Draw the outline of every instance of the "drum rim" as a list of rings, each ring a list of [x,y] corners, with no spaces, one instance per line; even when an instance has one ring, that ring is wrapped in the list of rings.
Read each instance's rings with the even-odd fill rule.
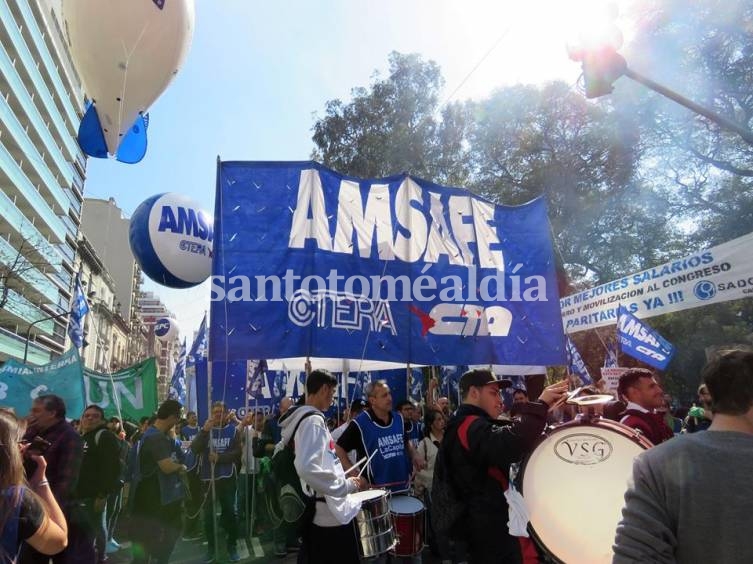
[[[553,434],[569,428],[580,427],[587,427],[606,428],[631,440],[646,451],[653,446],[648,439],[636,430],[619,422],[599,416],[591,416],[570,421],[559,425],[547,426],[535,443],[533,447],[521,462],[518,472],[520,486],[519,491],[523,496],[524,486],[525,470],[533,454],[538,447]],[[550,550],[529,520],[527,530],[539,548],[551,559],[557,564],[567,564]]]

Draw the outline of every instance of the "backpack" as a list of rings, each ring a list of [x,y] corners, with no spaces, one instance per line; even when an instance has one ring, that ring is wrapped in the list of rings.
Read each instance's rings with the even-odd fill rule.
[[[319,415],[324,422],[324,415],[318,411],[310,411],[301,416],[296,424],[290,439],[283,448],[274,453],[270,461],[269,472],[264,474],[264,488],[267,499],[267,509],[273,524],[283,522],[301,525],[312,518],[315,506],[315,497],[309,495],[302,489],[300,480],[294,465],[295,456],[294,445],[294,437],[303,420],[310,416]]]
[[[466,511],[466,507],[464,502],[453,482],[452,476],[449,475],[445,455],[451,444],[446,436],[437,455],[431,493],[431,523],[435,533],[439,537],[448,537],[454,530]],[[457,438],[467,451],[467,433],[471,423],[479,416],[467,416],[460,424],[457,429]]]

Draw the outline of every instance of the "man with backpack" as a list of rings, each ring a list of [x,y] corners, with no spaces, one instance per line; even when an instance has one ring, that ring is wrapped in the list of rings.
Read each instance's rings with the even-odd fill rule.
[[[303,527],[303,547],[298,561],[310,564],[357,564],[359,560],[357,541],[352,521],[360,509],[360,503],[347,495],[366,487],[366,480],[356,477],[347,478],[335,450],[334,442],[327,427],[323,412],[331,406],[337,382],[331,374],[324,370],[314,370],[308,376],[306,382],[307,395],[305,404],[290,409],[280,421],[283,443],[288,455],[294,454],[294,468],[299,478],[304,502],[308,509],[300,517]],[[273,459],[273,467],[278,460],[282,453],[276,453]]]
[[[100,563],[107,560],[106,551],[107,531],[105,510],[108,497],[119,490],[122,470],[118,438],[108,428],[103,409],[95,404],[87,406],[81,417],[81,430],[84,443],[82,460],[76,494],[82,513],[86,516],[88,533],[92,535],[91,541],[94,545],[96,552],[96,562]]]
[[[462,403],[448,425],[438,454],[433,483],[433,523],[438,534],[447,535],[466,544],[471,564],[517,564],[537,555],[530,539],[513,537],[508,532],[508,505],[505,492],[508,488],[509,467],[523,458],[534,446],[544,429],[548,410],[567,394],[567,381],[561,381],[544,389],[537,402],[529,402],[519,407],[518,416],[512,423],[501,424],[496,420],[502,408],[501,388],[511,385],[510,380],[499,380],[490,370],[476,369],[464,373],[459,383]]]

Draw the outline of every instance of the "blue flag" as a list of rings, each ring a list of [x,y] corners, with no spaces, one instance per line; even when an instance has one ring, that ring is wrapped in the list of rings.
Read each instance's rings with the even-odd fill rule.
[[[358,372],[355,376],[355,384],[351,393],[351,401],[357,399],[362,400],[366,400],[366,387],[371,380],[371,376],[369,372]]]
[[[197,359],[206,356],[207,342],[208,337],[206,324],[207,322],[206,312],[201,323],[195,339],[188,354],[187,361],[187,366],[192,366],[196,363]]]
[[[633,357],[660,370],[665,370],[675,353],[675,347],[649,326],[629,312],[624,306],[620,306],[618,312],[618,324],[617,333],[621,350]]]
[[[185,406],[187,396],[186,375],[185,371],[186,365],[186,340],[185,337],[180,350],[179,357],[172,376],[168,395],[168,399],[172,399],[176,400]]]
[[[603,367],[607,368],[618,367],[618,352],[616,342],[611,341],[606,344],[606,354]]]
[[[249,360],[247,363],[247,378],[246,389],[249,398],[258,399],[263,397],[264,378],[267,371],[267,364],[266,360],[253,361]]]
[[[273,402],[276,404],[285,396],[287,387],[287,372],[283,370],[271,373],[272,379],[271,394]]]
[[[413,369],[410,373],[410,395],[411,399],[415,400],[420,402],[423,396],[423,375],[419,369]]]
[[[587,367],[580,354],[569,337],[567,337],[566,342],[568,362],[570,372],[578,377],[583,385],[588,385],[594,383],[588,372]]]
[[[68,325],[68,332],[74,347],[78,349],[83,346],[83,322],[84,318],[89,311],[89,306],[82,288],[80,271],[76,276],[75,281],[74,293]]]

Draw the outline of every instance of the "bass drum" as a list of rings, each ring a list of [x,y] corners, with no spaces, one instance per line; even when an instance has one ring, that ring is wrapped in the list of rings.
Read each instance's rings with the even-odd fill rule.
[[[535,540],[555,561],[570,564],[590,564],[611,563],[616,529],[624,502],[624,495],[632,470],[633,461],[636,456],[652,446],[650,442],[631,428],[616,422],[595,417],[589,420],[574,421],[551,429],[525,461],[522,471],[522,494],[529,512],[530,524]]]

